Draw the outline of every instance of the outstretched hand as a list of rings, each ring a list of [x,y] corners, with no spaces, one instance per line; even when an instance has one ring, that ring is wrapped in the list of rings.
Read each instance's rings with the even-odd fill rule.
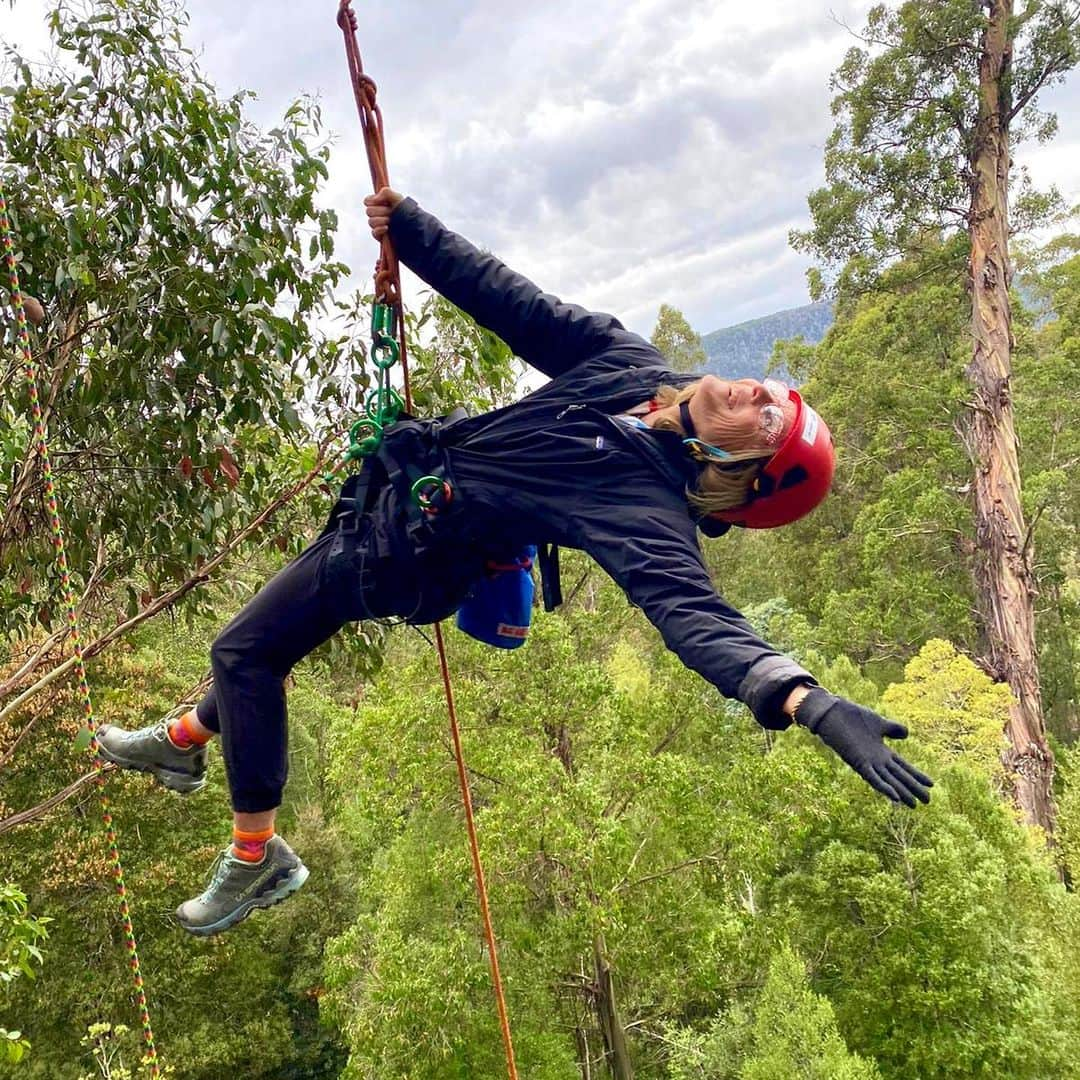
[[[376,193],[368,196],[364,199],[369,226],[372,234],[377,241],[381,241],[388,233],[390,218],[394,210],[405,197],[388,187],[384,187]]]
[[[933,786],[932,779],[913,766],[884,743],[884,738],[897,739],[907,738],[908,731],[903,725],[885,719],[869,709],[832,694],[822,688],[812,688],[798,705],[795,717],[797,722],[815,734],[870,785],[891,800],[914,808],[917,799],[927,804],[930,799],[929,787]]]

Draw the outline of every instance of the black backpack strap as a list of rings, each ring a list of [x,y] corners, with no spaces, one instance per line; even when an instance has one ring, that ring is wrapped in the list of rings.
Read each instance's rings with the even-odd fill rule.
[[[359,472],[349,476],[343,485],[340,495],[333,508],[322,534],[336,531],[337,535],[328,557],[333,558],[342,554],[345,549],[346,538],[358,532],[363,515],[372,509],[387,479],[384,467],[376,458],[367,458]]]
[[[545,612],[550,613],[563,603],[561,588],[559,561],[559,549],[557,544],[543,544],[538,547],[538,563],[542,580],[542,593]]]

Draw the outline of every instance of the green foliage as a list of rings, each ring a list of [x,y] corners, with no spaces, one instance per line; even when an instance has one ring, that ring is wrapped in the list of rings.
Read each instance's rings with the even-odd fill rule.
[[[784,934],[802,955],[814,957],[814,989],[830,997],[846,1046],[876,1060],[883,1076],[1070,1076],[1077,1039],[1074,985],[1063,973],[1077,959],[1073,935],[1078,913],[1074,898],[1063,893],[1038,842],[1024,834],[984,780],[961,766],[949,767],[921,756],[918,745],[906,748],[938,780],[930,806],[916,815],[891,810],[875,801],[852,804],[849,778],[833,775],[834,791],[827,786],[836,766],[807,783],[807,804],[794,831],[784,816],[775,821],[763,812],[780,797],[778,773],[771,760],[788,756],[781,746],[758,773],[759,797],[746,810],[761,824],[776,854],[774,863],[742,863],[753,882],[763,933]]]
[[[31,1044],[24,1038],[20,1030],[9,1030],[0,1026],[0,1060],[16,1066],[29,1050]]]
[[[1041,324],[1029,320],[1018,328],[1014,379],[1018,430],[1024,452],[1024,512],[1033,534],[1033,569],[1040,595],[1037,611],[1044,707],[1050,728],[1062,738],[1073,739],[1080,725],[1077,704],[1080,695],[1078,653],[1080,646],[1080,583],[1076,539],[1080,532],[1080,491],[1074,477],[1080,457],[1080,257],[1074,254],[1059,262],[1059,252],[1069,253],[1068,245],[1051,244],[1039,256],[1043,264],[1029,279],[1037,295],[1043,298],[1045,316]]]
[[[245,115],[246,92],[223,99],[204,78],[183,39],[186,20],[180,5],[162,0],[104,0],[58,7],[49,20],[62,66],[38,66],[9,51],[5,70],[10,84],[0,100],[8,157],[3,177],[17,237],[17,256],[25,290],[41,297],[50,316],[34,342],[71,564],[80,585],[96,560],[108,569],[96,582],[123,592],[128,615],[191,574],[229,535],[314,465],[313,441],[344,430],[364,405],[371,381],[363,345],[371,313],[369,296],[335,297],[348,268],[334,258],[337,216],[317,206],[329,151],[317,104],[304,98],[290,106],[279,126],[260,132]],[[42,507],[40,466],[29,442],[27,394],[15,365],[0,373],[0,567],[0,625],[21,636],[55,620],[48,580],[53,555]],[[417,409],[438,413],[464,402],[496,404],[509,396],[515,372],[506,347],[443,301],[432,298],[407,326],[420,337],[413,373]],[[277,514],[275,543],[296,552],[318,500]],[[317,329],[328,314],[337,317],[333,335]]]
[[[968,400],[962,377],[968,345],[963,287],[946,275],[952,255],[930,252],[924,261],[899,264],[881,279],[880,288],[842,306],[827,339],[800,359],[806,397],[827,417],[838,444],[838,469],[832,496],[819,510],[794,526],[765,535],[732,534],[710,547],[710,560],[726,593],[737,605],[750,610],[762,596],[787,596],[794,612],[807,621],[798,644],[828,658],[848,654],[880,683],[899,678],[902,665],[930,638],[947,637],[969,653],[981,652],[970,573],[975,550],[970,519],[969,460],[957,436]],[[1080,364],[1073,355],[1080,276],[1076,257],[1056,262],[1057,245],[1028,276],[1030,295],[1045,297],[1041,323],[1028,315],[1016,297],[1015,402],[1021,439],[1025,506],[1032,529],[1035,572],[1040,594],[1037,612],[1043,695],[1050,727],[1063,739],[1075,738],[1080,617],[1076,538],[1080,515],[1076,485],[1069,483],[1069,464],[1080,459],[1078,402],[1080,398]],[[769,626],[766,633],[787,642],[783,630]]]
[[[601,1053],[592,962],[595,935],[604,935],[638,1076],[722,1076],[823,1075],[880,1076],[1068,1078],[1079,1049],[1078,908],[968,752],[955,765],[957,745],[978,743],[966,707],[987,715],[998,697],[951,647],[937,642],[909,666],[905,683],[885,691],[882,708],[913,727],[908,754],[939,781],[929,808],[893,810],[805,732],[791,731],[766,741],[741,708],[729,707],[671,656],[613,586],[588,580],[565,615],[539,618],[526,648],[503,654],[450,632],[451,663],[518,1057],[523,1076],[577,1076],[580,1046]],[[159,917],[194,890],[223,835],[221,774],[215,761],[208,793],[185,801],[153,790],[142,777],[115,775],[109,789],[125,847],[129,887],[149,987],[162,1057],[184,1077],[248,1076],[443,1077],[500,1075],[503,1062],[434,658],[418,636],[395,637],[382,675],[356,695],[329,653],[291,691],[294,767],[284,828],[313,870],[312,880],[289,903],[210,943],[181,938]],[[75,1079],[73,1043],[82,1027],[130,1009],[123,952],[111,939],[112,902],[96,829],[64,817],[6,841],[0,869],[40,884],[39,903],[55,920],[47,982],[12,999],[36,1047],[25,1075]],[[203,666],[201,637],[149,634],[137,653],[116,654],[95,677],[103,716],[133,723],[154,717]],[[54,782],[66,744],[45,739],[5,794],[21,803]],[[815,653],[809,624],[787,604],[772,602],[752,614],[803,657]],[[874,706],[877,690],[847,658],[814,668],[827,685]],[[740,1069],[702,1073],[701,1060]],[[814,958],[806,973],[794,955]]]
[[[681,372],[700,372],[707,366],[707,357],[701,338],[690,326],[682,312],[667,304],[660,304],[657,322],[650,339],[651,343],[660,351],[673,370]]]
[[[281,826],[317,871],[290,905],[250,920],[227,937],[200,943],[177,930],[170,912],[203,887],[210,864],[229,836],[227,794],[220,760],[213,750],[208,789],[196,798],[185,799],[169,794],[138,774],[110,774],[108,792],[122,853],[129,898],[160,1056],[180,1077],[211,1080],[226,1074],[280,1080],[290,1076],[336,1076],[342,1055],[337,1033],[319,1024],[323,941],[343,928],[342,913],[353,910],[349,839],[327,824],[323,764],[324,729],[339,706],[319,692],[319,676],[300,670],[290,696],[292,746],[298,757]],[[103,1020],[133,1022],[132,991],[99,809],[92,794],[86,801],[70,804],[35,825],[6,834],[0,847],[0,877],[19,876],[33,896],[35,909],[51,918],[49,960],[37,981],[12,988],[11,1005],[35,1048],[18,1075],[51,1080],[75,1080],[93,1060],[93,1051],[78,1044],[88,1027]],[[198,622],[189,628],[165,624],[144,631],[136,645],[112,649],[90,667],[99,720],[133,727],[153,721],[184,699],[204,673],[210,628]],[[31,807],[89,768],[73,756],[70,739],[79,718],[75,688],[63,688],[18,752],[17,767],[4,777],[4,804]],[[130,1032],[108,1044],[123,1049],[123,1063],[133,1071],[139,1059],[138,1037]]]
[[[875,1065],[849,1052],[837,1030],[833,1011],[828,1001],[814,994],[809,987],[803,962],[791,949],[781,950],[770,965],[767,979],[756,1008],[753,1029],[753,1053],[740,1072],[740,1080],[768,1080],[780,1076],[812,1080],[875,1080],[879,1075]]]
[[[922,746],[934,752],[941,760],[962,762],[1003,790],[1005,781],[1000,755],[1008,748],[1003,734],[1012,695],[1007,685],[994,682],[967,657],[959,653],[950,643],[935,639],[928,642],[906,666],[904,682],[890,687],[883,696],[882,706],[889,716],[906,724]]]
[[[1080,880],[1080,743],[1057,751],[1056,769],[1055,776],[1061,789],[1056,793],[1058,814],[1058,832],[1056,837],[1063,863],[1073,882]]]
[[[245,94],[221,100],[182,45],[184,16],[173,2],[105,0],[58,10],[52,25],[65,68],[42,68],[9,53],[10,91],[0,96],[11,164],[3,179],[19,235],[18,256],[26,290],[42,297],[51,317],[36,337],[64,524],[78,588],[97,564],[96,588],[82,615],[87,637],[185,577],[251,515],[315,465],[314,437],[343,428],[362,406],[368,384],[363,347],[348,343],[369,322],[369,298],[334,299],[345,268],[333,259],[335,216],[316,207],[327,152],[314,103],[298,102],[274,131],[261,133],[244,116]],[[317,871],[298,898],[222,940],[195,943],[175,930],[168,913],[197,890],[227,834],[225,783],[218,766],[202,799],[180,802],[132,775],[114,775],[108,784],[160,1054],[179,1074],[190,1078],[335,1076],[343,1066],[340,1036],[320,1019],[324,941],[343,930],[342,913],[355,909],[351,840],[326,820],[326,731],[343,705],[320,688],[352,685],[378,667],[382,629],[370,625],[336,639],[313,661],[319,684],[301,671],[290,695],[292,746],[301,761],[281,824]],[[9,1002],[35,1046],[20,1075],[74,1080],[82,1063],[105,1075],[137,1070],[138,1039],[117,1027],[97,1027],[81,1049],[79,1035],[104,1017],[131,1017],[131,985],[115,915],[109,864],[93,799],[68,803],[34,825],[3,837],[0,877],[19,878],[51,922],[56,951],[40,985],[14,987]],[[274,517],[271,555],[250,546],[201,597],[204,612],[143,628],[137,641],[115,645],[90,667],[98,721],[137,727],[170,712],[205,676],[210,633],[305,537],[326,510],[325,496],[311,493]],[[10,647],[2,655],[4,677],[34,651],[53,618],[54,569],[17,367],[0,370],[0,561],[0,615]],[[424,412],[502,403],[510,394],[515,369],[506,347],[444,301],[433,298],[407,324],[416,344],[412,369],[417,407]],[[81,710],[72,686],[61,684],[0,724],[0,752],[19,755],[0,780],[0,818],[44,802],[89,766],[71,755]],[[313,329],[323,314],[339,315],[340,338]],[[3,1048],[14,1059],[29,1043],[8,1031]]]
[[[567,557],[574,598],[558,617],[539,616],[526,649],[499,653],[450,632],[451,664],[521,1074],[556,1080],[602,1071],[600,941],[614,977],[614,999],[640,1080],[1006,1076],[1020,1080],[1073,1080],[1080,1060],[1080,912],[1038,844],[999,797],[1002,692],[974,667],[967,457],[956,439],[968,345],[962,269],[967,244],[948,218],[916,213],[915,193],[961,194],[959,167],[931,155],[961,146],[946,122],[970,85],[970,65],[940,78],[922,117],[892,113],[872,90],[906,93],[930,70],[914,52],[887,72],[885,46],[847,60],[829,184],[814,223],[857,245],[849,279],[878,289],[842,297],[835,325],[821,345],[791,344],[776,354],[831,423],[841,450],[835,497],[808,519],[771,535],[736,531],[708,549],[722,589],[772,641],[807,664],[827,686],[910,725],[903,751],[938,781],[929,808],[894,810],[802,730],[769,735],[675,660],[617,590]],[[301,102],[267,134],[244,120],[242,96],[222,101],[192,67],[176,8],[148,0],[102,0],[93,11],[64,7],[54,28],[74,73],[31,67],[14,57],[0,112],[11,134],[5,182],[20,229],[20,267],[51,313],[38,338],[76,566],[89,566],[104,540],[105,592],[86,612],[92,623],[164,586],[313,460],[311,436],[357,410],[368,386],[361,349],[308,328],[322,311],[339,313],[346,330],[366,323],[366,298],[335,301],[334,219],[314,206],[324,165],[316,108]],[[167,913],[194,892],[226,835],[224,782],[215,752],[208,792],[180,801],[125,773],[108,779],[161,1056],[177,1077],[463,1078],[501,1075],[502,1056],[435,662],[419,636],[395,635],[383,664],[384,628],[364,626],[329,645],[290,679],[292,775],[282,826],[314,872],[297,897],[212,942],[181,937]],[[22,1032],[0,1030],[0,1074],[66,1080],[138,1070],[138,1036],[105,1018],[131,1017],[131,991],[94,802],[77,799],[3,839],[0,880],[18,880],[32,897],[1,908],[34,950],[49,919],[49,961],[38,979],[12,979],[5,1000]],[[1076,720],[1078,494],[1069,469],[1080,453],[1080,266],[1061,243],[1034,271],[1050,320],[1018,318],[1015,391],[1040,589],[1044,694],[1063,735]],[[0,482],[5,498],[0,611],[20,650],[38,640],[47,579],[37,476],[19,485],[29,435],[12,368],[0,372]],[[498,405],[512,397],[515,366],[504,345],[434,296],[409,321],[418,412]],[[166,712],[204,676],[211,620],[151,625],[92,667],[99,719],[137,727]],[[0,778],[0,818],[46,799],[88,766],[70,756],[80,705],[64,684],[32,716],[14,717],[0,731],[0,752],[18,755]],[[874,31],[926,52],[929,33],[969,34],[983,16],[968,4],[908,4],[871,14]],[[1075,750],[1062,751],[1059,852],[1074,875],[1080,858],[1080,791]],[[277,563],[261,553],[205,596],[217,624]],[[283,554],[297,546],[320,510],[314,497],[275,527]],[[1052,10],[1034,3],[1017,33],[1033,64]],[[917,251],[881,277],[879,262],[892,250]],[[887,124],[903,145],[875,147]]]
[[[13,884],[0,884],[0,991],[6,996],[10,985],[21,976],[32,980],[35,976],[35,963],[40,964],[43,958],[39,943],[48,937],[47,925],[51,920],[29,914],[27,899],[24,893]],[[20,1031],[0,1027],[0,1061],[18,1064],[30,1048],[30,1044]]]
[[[47,925],[50,920],[33,916],[28,913],[27,899],[24,893],[13,884],[0,884],[0,983],[5,987],[21,976],[32,979],[35,974],[34,963],[42,963],[42,954],[38,943],[48,937]]]
[[[770,961],[765,984],[751,1012],[738,1005],[712,1023],[705,1033],[673,1032],[668,1036],[676,1046],[669,1067],[670,1080],[775,1080],[780,1077],[792,1080],[879,1080],[880,1075],[874,1064],[849,1052],[838,1030],[834,1013],[829,1001],[811,990],[804,963],[790,947],[784,945]]]
[[[149,1058],[145,1056],[140,1057],[140,1049],[137,1038],[126,1025],[101,1022],[90,1025],[80,1044],[88,1050],[94,1069],[81,1075],[78,1080],[130,1080],[153,1075]],[[158,1074],[164,1077],[174,1076],[175,1072],[169,1065],[159,1065]],[[133,1068],[124,1062],[125,1053],[129,1062],[133,1061],[139,1063]]]
[[[297,405],[308,395],[308,413],[336,424],[342,407],[355,405],[365,384],[362,350],[314,330],[346,268],[333,259],[336,216],[315,206],[327,159],[317,105],[305,99],[290,107],[280,127],[262,133],[244,116],[245,93],[223,100],[205,80],[182,40],[185,19],[179,6],[162,0],[101,0],[93,4],[60,5],[49,18],[61,66],[39,65],[7,51],[0,108],[6,151],[3,178],[16,234],[17,259],[24,288],[43,300],[49,318],[33,340],[72,565],[81,569],[101,558],[109,581],[126,591],[129,610],[179,580],[305,464],[297,446],[307,433]],[[27,439],[28,394],[17,366],[0,373],[0,498],[1,620],[20,634],[55,617],[43,603],[52,555],[41,503],[41,469]]]
[[[412,342],[410,369],[414,372],[411,385],[415,410],[418,415],[430,415],[448,412],[458,406],[464,406],[475,412],[502,406],[513,399],[517,377],[523,369],[521,363],[515,361],[508,347],[492,332],[482,327],[443,297],[433,293],[428,295],[416,317],[407,316],[408,339]]]
[[[781,1061],[805,1062],[806,1075],[880,1075],[1067,1077],[1080,1042],[1076,989],[1064,973],[1077,961],[1077,904],[1062,889],[1037,841],[1023,831],[990,783],[987,725],[976,730],[962,703],[987,719],[1001,698],[949,645],[930,646],[880,706],[914,729],[906,753],[938,780],[931,805],[914,813],[892,809],[805,732],[777,736],[772,751],[740,711],[722,707],[702,682],[681,668],[606,585],[581,609],[539,620],[527,648],[504,655],[452,635],[451,659],[503,969],[523,1074],[570,1076],[581,1047],[599,1047],[591,948],[598,928],[606,941],[638,1076],[700,1075],[701,1056],[758,1077],[788,1075]],[[403,644],[354,717],[334,732],[335,820],[363,840],[360,915],[331,946],[328,1005],[351,1045],[348,1077],[497,1075],[500,1053],[439,695],[430,682],[432,660]],[[816,669],[826,684],[876,706],[877,690],[847,658]],[[782,603],[755,613],[803,648],[805,625]],[[809,979],[777,956],[783,941],[814,961]],[[817,1019],[818,1042],[799,1023],[803,1014]]]
[[[989,21],[985,6],[961,0],[908,0],[896,6],[880,4],[869,10],[861,46],[852,48],[833,76],[835,127],[825,147],[826,184],[809,195],[813,227],[791,233],[793,245],[842,270],[831,279],[841,294],[860,291],[872,283],[882,266],[901,256],[917,256],[936,246],[941,233],[967,233],[972,175],[979,148],[979,67],[984,51],[982,38]],[[1077,24],[1059,4],[1034,2],[1009,27],[1011,54],[1004,100],[1009,111],[1002,121],[1014,145],[1026,137],[1047,140],[1055,131],[1054,117],[1038,113],[1035,104],[1039,90],[1061,80],[1079,57]],[[1021,191],[1010,200],[1022,213],[1013,225],[1028,228],[1057,207],[1057,198],[1028,191],[1022,180]],[[821,288],[826,282],[820,274],[811,280]]]
[[[648,997],[661,1009],[692,985],[707,985],[716,958],[693,942],[723,938],[728,921],[694,884],[698,859],[684,872],[678,865],[704,844],[702,813],[679,814],[714,782],[665,743],[685,747],[688,729],[699,729],[708,689],[683,679],[676,663],[623,647],[607,658],[605,643],[631,612],[606,592],[599,609],[540,621],[521,655],[495,653],[455,635],[450,644],[458,700],[520,1065],[524,1075],[563,1077],[573,1068],[575,1043],[562,1032],[578,1029],[595,1051],[600,1039],[589,1007],[594,935],[619,935],[615,972],[620,991]],[[349,1077],[497,1075],[501,1055],[460,822],[454,770],[447,756],[438,686],[431,684],[431,659],[396,656],[391,679],[382,679],[350,725],[339,730],[335,753],[339,817],[372,846],[364,861],[360,919],[331,946],[330,1004],[351,1045]]]
[[[738,606],[750,606],[763,597],[785,596],[809,621],[813,646],[827,658],[847,655],[883,680],[899,677],[901,665],[930,637],[946,636],[972,650],[976,647],[970,562],[972,545],[967,476],[971,467],[954,431],[964,410],[963,368],[967,343],[962,286],[942,278],[939,257],[931,256],[922,268],[903,265],[886,278],[882,289],[841,308],[832,329],[806,362],[808,373],[801,392],[828,420],[839,450],[832,495],[815,513],[792,526],[763,535],[731,534],[712,548],[723,589]]]

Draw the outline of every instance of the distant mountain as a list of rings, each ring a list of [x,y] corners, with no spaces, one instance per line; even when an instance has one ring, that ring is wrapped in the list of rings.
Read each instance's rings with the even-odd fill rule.
[[[785,310],[714,331],[701,337],[708,360],[706,369],[724,378],[763,378],[775,342],[801,336],[809,345],[820,342],[834,321],[831,303],[824,301]],[[1021,305],[1034,315],[1036,326],[1041,326],[1057,317],[1043,294],[1029,282],[1018,276],[1012,285]],[[783,379],[788,373],[779,370],[778,376]]]
[[[800,336],[808,343],[815,344],[821,340],[833,322],[832,306],[823,301],[777,312],[773,314],[714,331],[701,337],[709,362],[707,369],[725,378],[762,378],[775,341]]]

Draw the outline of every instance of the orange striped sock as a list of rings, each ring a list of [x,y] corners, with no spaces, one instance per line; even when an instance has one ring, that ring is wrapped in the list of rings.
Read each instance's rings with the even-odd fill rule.
[[[181,749],[186,749],[192,746],[205,745],[213,736],[213,732],[204,733],[196,730],[193,721],[197,721],[196,711],[192,709],[170,722],[168,726],[168,736],[175,746]]]
[[[275,831],[273,827],[254,832],[246,832],[233,827],[232,855],[239,860],[250,862],[259,862],[264,858],[266,842],[273,836]]]

